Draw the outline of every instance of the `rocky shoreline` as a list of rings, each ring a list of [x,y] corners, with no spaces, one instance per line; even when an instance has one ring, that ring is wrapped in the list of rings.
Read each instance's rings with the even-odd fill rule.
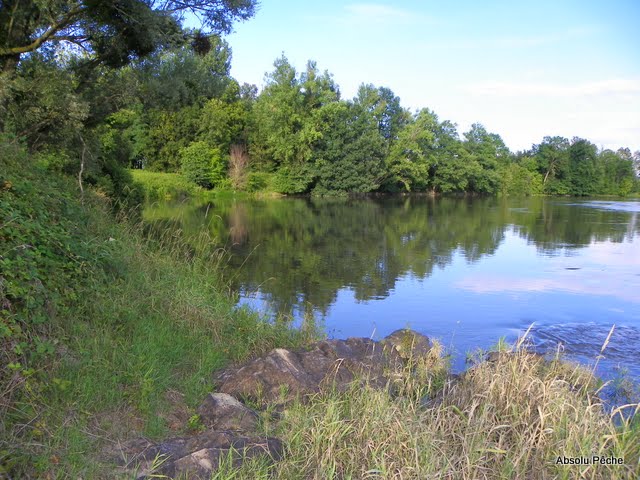
[[[402,328],[380,341],[363,338],[351,338],[344,340],[327,340],[314,343],[304,350],[292,351],[284,349],[276,349],[245,364],[230,367],[214,375],[216,391],[208,394],[198,409],[198,418],[203,431],[196,434],[170,438],[156,442],[141,437],[119,445],[108,455],[117,466],[117,472],[142,480],[155,475],[163,475],[171,478],[182,475],[192,479],[207,479],[223,459],[232,458],[235,465],[258,455],[264,455],[275,462],[283,455],[283,442],[277,438],[259,435],[258,409],[270,407],[279,412],[296,399],[303,400],[327,388],[345,390],[355,381],[365,381],[376,388],[393,388],[394,380],[405,369],[410,368],[431,351],[432,344],[427,336]]]

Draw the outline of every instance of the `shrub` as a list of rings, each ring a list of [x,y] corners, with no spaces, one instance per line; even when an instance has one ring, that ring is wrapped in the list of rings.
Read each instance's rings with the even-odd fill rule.
[[[270,174],[265,172],[250,172],[247,177],[246,188],[247,192],[257,192],[266,189],[270,178]]]
[[[181,150],[180,157],[183,175],[189,180],[205,188],[211,188],[218,184],[225,176],[226,166],[226,162],[221,155],[218,149],[212,148],[205,142],[200,141],[193,142],[187,147]]]

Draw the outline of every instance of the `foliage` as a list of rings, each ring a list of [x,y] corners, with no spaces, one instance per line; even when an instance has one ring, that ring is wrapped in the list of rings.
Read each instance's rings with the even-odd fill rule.
[[[258,192],[266,189],[272,179],[272,175],[265,172],[249,172],[247,177],[246,190],[249,192]]]
[[[199,54],[188,46],[163,50],[134,63],[121,71],[120,75],[128,84],[137,86],[136,97],[148,110],[159,109],[173,111],[196,104],[200,106],[209,99],[221,97],[234,81],[229,77],[230,69],[231,51],[229,45],[222,39],[213,37],[210,50],[204,55]]]
[[[76,93],[75,88],[77,81],[72,73],[61,68],[55,63],[39,55],[33,55],[20,64],[18,71],[19,75],[10,83],[7,98],[12,98],[11,102],[6,103],[7,110],[2,122],[7,130],[24,140],[34,149],[54,144],[67,145],[77,141],[77,133],[82,127],[89,113],[89,104]]]
[[[161,1],[124,0],[117,2],[103,2],[91,0],[8,0],[3,3],[0,18],[0,69],[5,70],[18,64],[21,55],[43,48],[62,48],[69,43],[91,53],[87,63],[102,63],[112,67],[125,66],[132,58],[142,57],[154,51],[159,45],[177,41],[182,34],[180,26],[186,14],[195,14],[200,18],[203,28],[212,33],[229,33],[234,20],[245,20],[254,15],[255,2],[251,0],[231,1],[203,1],[199,0]]]
[[[221,182],[225,175],[226,171],[226,164],[218,149],[211,148],[205,141],[192,142],[188,147],[181,150],[180,157],[182,172],[185,178],[199,186],[206,188],[211,188]]]
[[[384,174],[384,139],[379,135],[378,125],[374,118],[364,115],[361,108],[351,103],[332,102],[316,110],[321,138],[314,145],[312,160],[317,175],[313,191],[314,195],[335,192],[350,193],[366,193],[377,189]]]
[[[247,309],[236,309],[220,274],[226,253],[211,247],[211,239],[201,239],[198,259],[191,255],[197,245],[187,244],[172,231],[160,236],[147,236],[139,226],[115,221],[103,199],[87,188],[81,198],[77,184],[59,174],[35,165],[23,148],[3,141],[0,152],[0,395],[0,471],[12,478],[68,477],[107,478],[114,472],[104,471],[89,452],[97,452],[126,435],[161,435],[169,429],[181,430],[185,426],[170,419],[170,394],[184,399],[183,409],[191,409],[210,388],[210,372],[215,368],[281,346],[300,346],[316,332],[291,330],[286,322],[271,324]]]
[[[146,201],[150,202],[175,199],[182,199],[196,196],[200,193],[198,187],[193,183],[187,180],[179,174],[175,173],[153,172],[137,169],[131,171],[132,179],[137,183],[141,185],[144,192]]]
[[[539,195],[543,193],[543,182],[542,175],[536,171],[534,162],[529,161],[520,163],[511,163],[502,168],[502,176],[500,180],[500,194],[510,196],[520,196]]]
[[[274,62],[275,70],[267,78],[267,85],[255,103],[253,123],[254,131],[250,139],[250,154],[256,157],[256,163],[266,170],[277,170],[275,186],[282,193],[305,193],[309,191],[317,175],[313,163],[313,146],[322,137],[321,128],[317,121],[317,111],[327,104],[338,101],[339,96],[336,86],[328,73],[320,74],[315,63],[309,61],[306,71],[299,75],[284,56]]]

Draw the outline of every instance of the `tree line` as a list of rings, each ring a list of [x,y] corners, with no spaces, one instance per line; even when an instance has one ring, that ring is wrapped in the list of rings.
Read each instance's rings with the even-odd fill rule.
[[[261,91],[255,85],[241,84],[230,76],[231,50],[220,34],[230,31],[232,21],[250,18],[256,6],[254,1],[116,2],[113,7],[100,6],[103,2],[8,2],[0,15],[0,65],[2,72],[0,112],[2,131],[24,142],[51,168],[77,173],[81,167],[85,180],[113,196],[138,198],[124,168],[137,168],[180,173],[201,186],[253,191],[268,190],[286,194],[327,195],[376,192],[472,193],[494,195],[626,195],[639,190],[640,152],[602,150],[586,139],[549,136],[526,151],[510,152],[499,135],[477,123],[460,135],[455,124],[426,108],[411,113],[391,89],[362,83],[353,99],[344,99],[331,74],[311,61],[299,72],[284,55],[276,59]],[[186,30],[180,22],[187,11],[201,13],[209,30]]]

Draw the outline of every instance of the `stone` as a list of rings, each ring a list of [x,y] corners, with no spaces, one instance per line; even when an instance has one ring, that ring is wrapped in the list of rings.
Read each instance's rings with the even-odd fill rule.
[[[127,474],[134,474],[137,479],[150,478],[154,475],[163,475],[172,478],[178,476],[192,479],[209,478],[219,466],[221,459],[230,456],[235,465],[240,465],[244,459],[266,454],[273,462],[281,457],[283,450],[282,442],[276,438],[256,436],[255,432],[258,419],[257,413],[246,406],[237,399],[252,399],[282,409],[297,396],[303,398],[326,387],[344,391],[355,381],[367,381],[372,387],[392,389],[393,380],[410,361],[429,352],[431,345],[427,337],[408,330],[398,330],[380,342],[365,338],[351,338],[344,340],[327,340],[314,343],[308,349],[293,351],[279,348],[244,364],[230,367],[216,374],[214,380],[218,391],[208,395],[198,409],[200,420],[207,430],[195,435],[170,438],[158,443],[143,439],[137,439],[120,446],[116,461]],[[428,400],[423,403],[428,407]]]
[[[398,365],[400,360],[395,351],[385,352],[381,344],[372,340],[363,338],[352,338],[345,340],[329,340],[318,342],[305,351],[291,351],[284,349],[275,349],[265,356],[257,358],[244,365],[231,367],[215,375],[214,380],[218,391],[240,398],[246,398],[265,403],[286,404],[297,396],[303,396],[317,392],[324,386],[330,385],[340,390],[344,389],[357,377],[366,376],[373,385],[383,387],[388,381],[387,371]]]
[[[225,393],[209,393],[197,410],[201,423],[205,426],[214,430],[232,430],[250,432],[255,431],[258,421],[258,417],[257,413],[247,407],[235,398]]]
[[[395,350],[400,357],[405,360],[414,360],[427,355],[432,347],[432,345],[428,337],[408,329],[400,329],[393,332],[382,340],[380,343],[386,347]]]
[[[326,385],[343,391],[356,378],[366,377],[371,385],[382,389],[393,377],[395,371],[409,360],[427,354],[432,345],[426,336],[407,330],[398,330],[380,342],[365,338],[351,338],[344,340],[327,340],[315,343],[307,350],[293,351],[282,349],[275,349],[265,356],[257,358],[243,365],[230,367],[214,375],[214,381],[218,391],[239,398],[251,399],[252,401],[282,405],[287,403],[297,396],[303,396],[317,392]]]
[[[135,439],[120,447],[120,453],[116,461],[124,472],[135,475],[136,479],[158,478],[158,474],[170,478],[182,476],[191,479],[208,479],[217,468],[221,459],[230,457],[235,465],[240,465],[243,460],[260,455],[265,455],[274,461],[282,457],[283,449],[281,441],[275,438],[238,435],[234,432],[209,430],[193,436],[171,438],[159,443],[153,443],[146,439]],[[126,456],[122,456],[121,452],[126,452]]]

